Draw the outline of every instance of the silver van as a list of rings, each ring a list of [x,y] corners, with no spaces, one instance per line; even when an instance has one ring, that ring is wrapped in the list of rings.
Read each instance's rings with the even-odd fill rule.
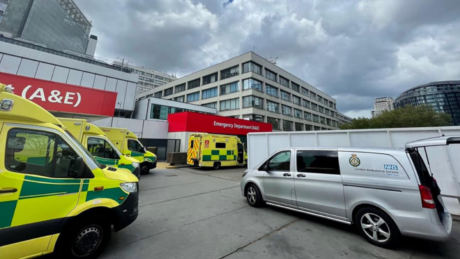
[[[251,206],[256,207],[266,204],[328,219],[347,224],[355,224],[361,233],[370,243],[384,247],[394,247],[401,235],[436,240],[444,240],[449,237],[452,226],[452,219],[445,207],[441,195],[441,191],[425,163],[419,150],[432,146],[440,146],[460,143],[460,137],[441,137],[408,143],[404,149],[357,148],[353,147],[339,148],[288,148],[277,152],[255,168],[244,172],[241,182],[241,191]]]

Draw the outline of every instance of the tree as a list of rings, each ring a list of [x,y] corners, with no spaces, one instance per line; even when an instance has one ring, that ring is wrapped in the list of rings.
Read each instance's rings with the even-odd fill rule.
[[[430,106],[424,105],[422,106],[408,106],[394,110],[385,112],[373,118],[360,118],[354,119],[349,123],[342,125],[340,129],[359,129],[382,128],[392,128],[415,127],[426,127],[447,126],[451,126],[451,116],[445,113],[437,112]]]

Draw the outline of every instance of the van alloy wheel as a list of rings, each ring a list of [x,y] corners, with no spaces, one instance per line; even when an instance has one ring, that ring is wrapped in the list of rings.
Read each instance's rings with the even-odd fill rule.
[[[97,250],[101,243],[103,239],[103,230],[98,227],[93,225],[86,228],[80,231],[74,240],[72,246],[72,253],[77,257],[84,257],[89,255]]]
[[[257,200],[257,194],[255,188],[252,186],[251,185],[248,189],[247,194],[248,200],[250,204],[255,204]]]
[[[366,235],[370,238],[377,242],[385,242],[389,240],[391,236],[391,233],[390,228],[383,218],[375,214],[371,213],[365,213],[361,218],[361,227]]]

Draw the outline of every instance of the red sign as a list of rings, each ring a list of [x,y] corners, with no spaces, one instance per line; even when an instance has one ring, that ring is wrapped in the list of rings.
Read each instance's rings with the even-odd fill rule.
[[[82,114],[105,116],[113,116],[115,108],[117,93],[83,87],[26,77],[3,73],[0,73],[0,83],[10,85],[14,88],[14,93],[32,101],[49,111]]]
[[[259,122],[225,117],[191,112],[181,112],[183,113],[168,114],[169,132],[198,132],[222,134],[239,135],[245,135],[252,132],[272,132],[272,125],[268,123]]]

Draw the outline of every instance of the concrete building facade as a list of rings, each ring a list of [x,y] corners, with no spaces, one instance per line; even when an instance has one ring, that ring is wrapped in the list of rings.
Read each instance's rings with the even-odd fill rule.
[[[382,97],[380,98],[376,98],[375,100],[374,107],[374,111],[372,111],[372,117],[374,117],[378,116],[384,112],[394,110],[394,99],[390,97]]]
[[[251,51],[244,54],[183,77],[161,86],[137,95],[138,99],[153,97],[200,105],[217,109],[219,115],[223,116],[270,123],[274,130],[292,131],[315,130],[329,130],[338,128],[337,110],[335,99]]]
[[[339,126],[352,121],[352,118],[343,114],[339,112],[338,111],[337,116]]]

